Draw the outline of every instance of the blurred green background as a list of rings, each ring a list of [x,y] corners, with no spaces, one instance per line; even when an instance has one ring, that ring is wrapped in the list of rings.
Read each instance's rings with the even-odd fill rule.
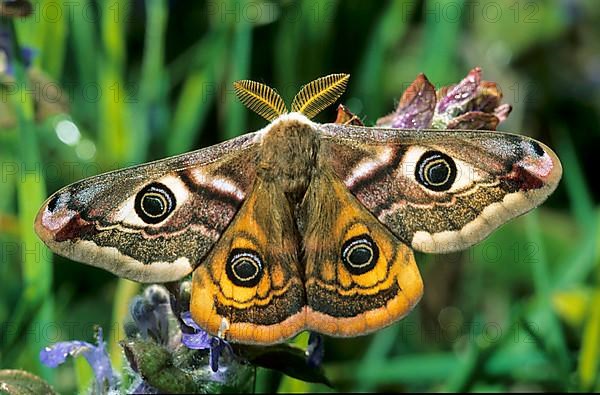
[[[0,107],[0,368],[22,368],[44,377],[61,392],[72,393],[87,387],[90,371],[81,360],[52,370],[39,365],[38,350],[58,340],[78,339],[92,341],[94,324],[101,324],[109,334],[112,359],[119,366],[120,355],[115,341],[123,337],[122,325],[130,296],[140,291],[138,286],[101,270],[51,255],[33,233],[33,219],[45,197],[62,186],[98,173],[199,148],[265,126],[265,122],[238,103],[231,86],[235,79],[253,79],[275,87],[288,102],[302,84],[329,73],[350,72],[351,80],[342,101],[368,125],[389,112],[418,73],[424,72],[436,87],[460,81],[475,65],[483,68],[485,79],[497,82],[514,111],[498,129],[533,136],[553,148],[561,159],[565,173],[557,190],[543,206],[507,224],[474,248],[454,255],[417,255],[425,285],[425,296],[408,318],[369,337],[326,340],[325,371],[337,389],[352,391],[425,391],[600,390],[600,261],[598,148],[600,144],[600,3],[593,0],[531,1],[521,0],[305,1],[140,1],[35,1],[29,17],[2,17],[0,28]],[[257,374],[256,391],[328,391],[326,386],[304,383],[261,368]],[[322,122],[335,120],[334,106],[317,117]]]

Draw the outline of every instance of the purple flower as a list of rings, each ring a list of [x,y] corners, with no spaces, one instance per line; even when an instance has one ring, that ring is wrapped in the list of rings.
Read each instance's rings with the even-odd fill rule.
[[[436,113],[440,114],[445,113],[451,115],[465,107],[468,102],[474,99],[479,85],[481,81],[481,71],[479,68],[475,68],[459,83],[454,86],[446,88],[445,94],[437,104],[436,109]]]
[[[324,355],[324,344],[322,336],[319,334],[314,332],[310,332],[307,349],[306,348],[307,364],[311,367],[315,368],[321,365]]]
[[[199,327],[196,322],[192,319],[191,314],[188,310],[180,315],[185,325],[193,329],[192,333],[187,333],[183,330],[182,337],[182,342],[187,348],[192,349],[209,349],[211,346],[211,336],[206,332]]]
[[[219,359],[224,351],[227,350],[233,355],[233,350],[228,342],[218,337],[212,337],[210,347],[210,364],[212,372],[217,372],[219,369]]]
[[[15,55],[13,50],[12,33],[4,28],[0,28],[0,58],[2,61],[0,64],[0,72],[10,75],[14,75],[14,69]],[[31,64],[37,52],[35,49],[28,47],[22,47],[20,51],[24,67],[28,68]]]
[[[53,368],[65,362],[68,356],[76,357],[82,354],[94,371],[96,392],[99,393],[105,392],[105,388],[116,388],[117,384],[117,378],[112,368],[109,357],[106,350],[106,345],[103,339],[102,329],[98,327],[96,338],[97,346],[84,341],[71,341],[59,342],[45,348],[40,351],[40,361],[45,365]]]
[[[212,337],[197,324],[193,319],[189,311],[181,313],[181,318],[185,325],[194,331],[191,333],[187,333],[184,329],[182,332],[182,343],[187,347],[191,349],[210,349],[210,365],[213,372],[217,372],[219,369],[219,359],[223,351],[226,349],[233,352],[228,342],[218,337]]]
[[[403,94],[396,111],[377,120],[377,125],[383,127],[421,129],[429,128],[440,129],[466,129],[495,130],[498,124],[506,119],[511,110],[510,105],[500,103],[502,99],[502,92],[496,83],[481,80],[482,70],[476,66],[465,78],[455,85],[442,87],[436,92],[435,87],[421,73]]]
[[[165,345],[169,343],[169,316],[171,313],[171,307],[169,303],[169,296],[168,292],[164,287],[157,285],[151,285],[145,289],[143,296],[136,296],[132,301],[130,305],[130,313],[143,339],[150,337],[160,344]]]
[[[395,112],[378,120],[376,125],[395,128],[402,128],[421,129],[429,127],[434,114],[436,102],[436,94],[434,86],[428,80],[424,74],[419,74],[415,80],[403,94]]]

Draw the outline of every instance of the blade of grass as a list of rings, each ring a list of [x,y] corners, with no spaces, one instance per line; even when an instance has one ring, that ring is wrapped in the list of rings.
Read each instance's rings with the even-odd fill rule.
[[[125,28],[127,24],[131,19],[130,1],[123,1],[117,0],[113,2],[100,2],[99,5],[101,41],[104,53],[119,71],[125,66]]]
[[[255,393],[268,393],[275,392],[273,385],[274,375],[281,375],[281,374],[270,369],[262,368],[256,368],[255,387]]]
[[[78,78],[72,81],[66,80],[67,84],[74,86],[77,82],[77,86],[81,89],[96,82],[97,70],[97,55],[98,51],[97,40],[94,29],[95,25],[88,15],[82,10],[92,10],[91,0],[82,0],[80,7],[76,6],[76,11],[71,17],[71,33],[69,37],[73,46],[74,56],[78,61],[74,63],[78,74]],[[76,100],[72,98],[71,102],[77,111],[78,119],[92,125],[96,124],[97,120],[96,108],[94,102],[87,100]]]
[[[131,159],[136,163],[145,161],[151,136],[159,133],[154,133],[153,129],[166,129],[165,119],[166,115],[166,89],[168,85],[164,65],[165,37],[168,14],[166,0],[146,0],[146,6],[147,24],[145,32],[145,43],[140,80],[139,96],[136,97],[132,112],[135,137],[136,144],[132,147]]]
[[[2,20],[0,23],[7,23],[12,37],[11,47],[15,58],[13,63],[17,85],[17,94],[10,97],[17,114],[20,164],[19,182],[17,184],[17,197],[19,212],[19,231],[21,238],[21,252],[23,283],[23,295],[16,309],[15,317],[16,325],[20,325],[19,320],[27,316],[27,312],[31,313],[35,312],[35,316],[30,325],[31,330],[36,334],[36,328],[44,328],[53,321],[53,298],[51,292],[52,276],[51,255],[37,237],[33,229],[35,217],[46,196],[44,172],[42,168],[34,120],[34,105],[33,98],[21,90],[30,89],[21,58],[21,49],[19,45],[14,25],[9,21]],[[39,341],[27,341],[28,353],[34,360],[33,364],[46,380],[51,380],[53,375],[52,371],[42,365],[37,357],[42,346]]]
[[[135,131],[128,127],[129,115],[129,109],[126,102],[130,97],[124,82],[125,50],[125,25],[129,18],[129,2],[100,2],[101,37],[103,56],[99,62],[98,89],[99,96],[98,101],[98,117],[99,151],[103,153],[102,157],[106,170],[132,163],[133,152],[131,148],[133,144]]]
[[[579,225],[584,236],[581,240],[577,241],[578,245],[574,250],[573,256],[568,256],[559,266],[560,270],[555,277],[555,288],[561,289],[573,284],[583,282],[595,266],[597,222],[597,216],[594,209],[593,200],[589,189],[586,184],[583,172],[569,132],[563,125],[557,125],[553,130],[553,137],[558,140],[557,151],[563,165],[564,174],[562,180],[565,186],[575,220]]]
[[[15,26],[19,39],[20,45],[24,47],[30,46],[34,51],[35,55],[43,48],[44,42],[44,36],[41,34],[43,25],[38,20],[42,17],[39,15],[34,16],[36,17],[19,18],[15,20]],[[33,56],[31,60],[31,65],[34,67],[41,68],[42,62],[42,56]],[[35,5],[40,8],[41,8],[40,4]]]
[[[384,80],[380,78],[382,74],[386,52],[400,41],[406,32],[409,24],[409,16],[417,3],[410,1],[392,1],[382,12],[370,37],[365,51],[358,66],[356,88],[352,91],[354,96],[360,97],[364,105],[364,114],[371,119],[376,119],[385,113],[383,102],[380,92]]]
[[[425,354],[405,355],[394,358],[388,359],[386,364],[382,365],[376,370],[365,372],[361,362],[349,362],[326,365],[325,368],[326,376],[330,379],[332,383],[345,382],[359,382],[364,380],[368,380],[374,385],[388,383],[412,383],[417,384],[424,381],[430,382],[442,382],[453,372],[457,365],[457,358],[451,353],[441,353],[437,354]]]
[[[74,366],[76,382],[77,389],[77,393],[84,394],[88,392],[94,379],[94,372],[85,358],[74,358],[73,362]]]
[[[125,339],[124,326],[129,313],[129,303],[134,296],[139,293],[140,288],[140,284],[126,279],[120,278],[118,281],[114,299],[110,334],[107,345],[113,369],[122,373],[125,366],[123,359],[124,356],[119,341]]]
[[[573,253],[568,255],[565,259],[561,260],[557,265],[558,268],[557,273],[554,277],[554,289],[558,290],[567,288],[574,284],[583,283],[595,266],[594,259],[596,252],[597,241],[594,236],[594,232],[584,233],[583,238],[573,241],[576,243],[573,249]]]
[[[471,335],[470,342],[467,349],[453,374],[449,376],[444,388],[444,392],[467,392],[472,384],[476,375],[481,368],[486,356],[490,354],[490,348],[496,345],[504,339],[496,339],[493,345],[487,336],[481,334],[484,327],[480,318],[475,319],[476,325],[475,324],[476,332]],[[508,332],[503,331],[503,337]]]
[[[287,23],[283,20],[278,21],[278,31],[274,40],[275,49],[274,54],[274,86],[276,86],[279,93],[286,103],[290,103],[292,98],[299,86],[298,57],[298,50],[300,47],[301,37],[303,30],[302,20],[299,18],[293,23]],[[286,7],[282,3],[280,7]]]
[[[577,370],[581,391],[591,391],[596,383],[598,378],[598,372],[600,365],[600,290],[596,290],[593,298],[589,306],[589,316],[584,327],[581,348],[579,355],[579,364]]]
[[[459,366],[446,382],[443,390],[446,392],[472,392],[476,383],[477,379],[484,368],[495,355],[504,348],[509,340],[516,338],[515,331],[520,329],[519,322],[523,315],[521,307],[516,307],[512,312],[511,317],[504,330],[500,331],[498,336],[491,337],[486,331],[488,327],[486,322],[479,318],[475,319],[474,331],[469,333],[469,344],[467,350],[462,357]],[[495,324],[492,328],[496,328]]]
[[[129,113],[127,106],[123,104],[123,99],[127,94],[124,88],[124,84],[121,75],[115,67],[106,61],[101,61],[99,66],[98,91],[102,93],[98,101],[98,122],[97,126],[98,134],[98,142],[99,146],[98,151],[104,153],[98,158],[104,161],[102,167],[104,171],[122,166],[126,164],[132,164],[130,160],[133,151],[131,149],[133,137],[127,121]]]
[[[223,64],[226,46],[227,30],[219,25],[205,36],[197,48],[196,59],[189,69],[176,104],[169,136],[166,137],[168,155],[173,155],[188,151],[193,147],[195,135],[201,128],[205,121],[209,110],[217,96],[218,86],[221,82],[223,77]]]
[[[397,324],[386,328],[374,334],[367,350],[361,361],[361,365],[372,371],[378,370],[383,364],[387,363],[387,357],[390,351],[396,342],[397,341],[401,326]],[[368,381],[360,381],[356,390],[359,392],[372,392],[374,388],[373,384]]]
[[[274,67],[274,85],[286,103],[290,103],[292,99],[297,92],[301,85],[321,76],[324,72],[323,65],[331,54],[332,36],[331,32],[336,26],[332,21],[338,5],[338,1],[322,0],[304,0],[297,2],[280,3],[281,14],[278,24],[278,32],[275,38]],[[307,52],[311,56],[303,56]],[[302,58],[302,62],[298,62],[298,58]],[[341,72],[345,70],[337,70],[334,72]]]
[[[202,52],[201,48],[208,46],[207,42],[209,37],[214,38],[215,34],[215,30],[211,31],[207,32],[203,39],[197,41],[189,47],[181,52],[167,67],[169,78],[169,91],[171,91],[177,86],[183,82],[187,75],[190,69],[198,69],[202,64],[203,59],[197,55]]]
[[[518,346],[513,348],[499,348],[489,359],[484,366],[484,374],[492,377],[524,381],[530,380],[535,382],[541,379],[547,380],[552,377],[557,382],[561,382],[561,379],[555,374],[555,370],[549,368],[552,361],[543,353],[532,348]]]
[[[51,76],[54,80],[58,80],[62,75],[62,71],[67,44],[68,24],[69,20],[72,16],[71,8],[67,6],[66,2],[60,2],[58,3],[54,0],[43,0],[40,5],[37,24],[38,26],[38,36],[43,40],[39,52],[41,68]]]
[[[596,289],[592,300],[589,304],[589,316],[583,330],[582,342],[579,359],[579,364],[577,368],[581,391],[592,391],[598,380],[600,364],[600,230],[595,233],[596,243],[594,261],[596,265],[596,274],[595,278],[596,284]],[[600,219],[600,215],[596,215],[596,222]]]
[[[234,81],[248,78],[250,67],[252,40],[252,25],[246,18],[242,17],[234,26],[233,39],[229,56],[231,68],[228,80],[231,83],[223,89],[226,93],[225,100],[225,109],[224,113],[225,119],[222,135],[224,139],[228,139],[238,136],[246,131],[246,126],[247,110],[234,94],[231,88]]]
[[[562,182],[565,186],[575,218],[582,228],[587,229],[592,229],[595,225],[594,206],[593,199],[585,181],[585,177],[580,165],[577,154],[568,130],[562,125],[558,125],[553,135],[557,140],[557,151],[563,165],[564,175],[562,178]]]
[[[430,81],[436,86],[441,86],[451,81],[457,80],[460,76],[456,68],[457,50],[455,49],[460,48],[459,39],[462,18],[465,14],[465,0],[432,0],[425,3],[425,20],[423,45],[422,46],[421,70],[425,71]]]
[[[14,192],[18,181],[17,168],[17,161],[15,157],[16,146],[13,142],[16,132],[15,133],[2,130],[0,134],[0,165],[2,165],[2,172],[0,182],[0,233],[7,233],[8,225],[7,219],[9,214],[14,215],[15,199]]]
[[[360,362],[346,362],[326,365],[326,376],[334,383],[355,382],[365,380],[369,380],[375,385],[395,384],[418,385],[426,383],[430,386],[434,386],[438,383],[442,383],[455,374],[461,366],[460,362],[453,353],[433,353],[427,354],[422,353],[399,356],[390,359],[377,370],[366,372]],[[504,349],[500,348],[487,359],[482,365],[482,374],[488,375],[502,379],[507,379],[518,376],[520,380],[530,380],[535,381],[542,377],[546,379],[554,372],[547,369],[551,361],[542,353],[528,348],[519,347],[510,349]],[[525,366],[530,369],[525,370]],[[561,379],[556,378],[557,382]]]
[[[476,374],[481,366],[482,355],[481,348],[478,346],[476,341],[472,341],[467,350],[462,357],[462,359],[459,363],[459,367],[449,377],[445,384],[443,392],[451,393],[456,392],[462,393],[467,392],[473,381]]]
[[[289,376],[283,375],[278,388],[277,393],[305,393],[310,392],[311,384]],[[294,338],[292,344],[296,345],[301,348],[305,348],[309,338],[309,331],[304,331]]]
[[[304,47],[310,49],[310,56],[306,57],[302,62],[303,73],[308,76],[308,80],[312,80],[325,74],[323,67],[323,60],[328,59],[331,54],[332,38],[335,36],[333,32],[337,25],[332,22],[340,2],[328,0],[304,0],[301,4],[301,13],[304,17],[304,26],[302,38],[302,43]],[[347,70],[335,70],[335,72],[343,72]],[[295,87],[295,90],[300,87]],[[309,81],[302,81],[305,83]]]
[[[537,300],[541,301],[539,305],[539,312],[542,316],[546,324],[543,337],[548,352],[557,359],[558,368],[564,375],[564,379],[566,384],[570,364],[568,352],[562,328],[552,309],[551,303],[544,302],[551,300],[551,289],[550,276],[548,266],[548,262],[541,233],[541,229],[539,223],[539,213],[534,210],[525,217],[526,234],[529,241],[538,247],[537,258],[531,259],[534,286]]]

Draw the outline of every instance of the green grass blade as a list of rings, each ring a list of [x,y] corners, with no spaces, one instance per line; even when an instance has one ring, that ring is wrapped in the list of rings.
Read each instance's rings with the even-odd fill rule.
[[[124,68],[126,59],[125,54],[126,50],[125,37],[125,28],[131,20],[131,16],[130,1],[116,0],[112,2],[99,2],[100,27],[101,41],[104,53],[110,60],[113,65],[120,71]]]
[[[358,69],[355,88],[353,95],[360,98],[364,104],[364,115],[374,120],[386,113],[381,92],[384,79],[378,77],[382,76],[387,51],[401,39],[407,31],[409,20],[408,15],[411,15],[412,11],[416,4],[411,1],[391,1],[387,8],[383,9],[380,17],[368,41],[366,52],[362,54]]]
[[[38,28],[38,36],[44,41],[40,47],[40,65],[42,69],[50,75],[53,79],[57,80],[61,77],[66,51],[69,20],[72,13],[68,5],[69,1],[59,2],[55,0],[43,0],[40,5],[41,16],[36,23]],[[69,5],[74,6],[73,1]]]
[[[579,355],[579,364],[577,370],[581,391],[592,391],[594,386],[597,382],[600,365],[600,290],[597,289],[591,302],[589,308],[589,316],[584,328],[581,349]]]
[[[365,372],[361,364],[356,362],[348,362],[328,365],[325,369],[326,375],[332,383],[349,381],[356,382],[368,381],[373,385],[389,383],[396,383],[417,384],[424,381],[429,383],[438,382],[442,382],[453,372],[457,365],[457,359],[452,353],[443,353],[429,354],[423,353],[416,355],[404,355],[388,359],[386,364],[381,365],[379,369],[371,371]]]
[[[466,15],[465,8],[465,0],[431,0],[424,5],[425,13],[424,38],[422,47],[421,70],[425,72],[432,83],[437,87],[455,80],[460,76],[456,67],[457,61],[457,50],[461,45],[459,44],[461,23],[462,18]]]
[[[95,25],[90,22],[89,15],[83,11],[92,9],[91,0],[82,0],[75,8],[76,12],[71,15],[70,34],[69,38],[73,48],[74,56],[77,60],[74,65],[78,74],[76,79],[67,81],[70,87],[77,87],[82,90],[86,87],[89,87],[96,82],[97,74],[98,44],[94,29]],[[96,106],[93,100],[77,100],[72,97],[73,112],[76,112],[80,120],[89,124],[96,124],[97,118]]]
[[[31,89],[22,64],[18,58],[13,62],[18,93],[9,97],[17,113],[18,143],[20,160],[19,167],[20,172],[17,184],[17,196],[19,212],[19,231],[21,239],[21,254],[23,285],[23,294],[15,314],[16,325],[20,325],[19,320],[31,314],[35,315],[29,326],[34,333],[53,321],[53,298],[51,292],[51,287],[53,275],[51,255],[35,233],[33,227],[35,217],[38,211],[46,197],[45,180],[41,159],[38,149],[38,144],[34,119],[34,105],[33,98],[21,91],[25,89]],[[41,365],[38,357],[40,349],[45,345],[38,341],[31,341],[27,343],[28,350],[27,354],[34,359],[29,362],[38,369],[45,379],[51,379],[53,375],[52,371]],[[13,53],[20,53],[20,47],[18,43],[14,26],[10,24],[13,40],[12,45]]]
[[[98,90],[101,94],[98,99],[98,133],[99,151],[103,153],[101,157],[105,169],[120,167],[126,164],[132,164],[133,153],[132,148],[136,131],[129,127],[129,107],[126,102],[130,99],[130,92],[124,78],[125,56],[125,26],[129,19],[129,9],[128,2],[120,1],[113,2],[101,2],[100,13],[100,19],[101,37],[103,56],[98,68]]]
[[[573,284],[584,281],[596,265],[596,235],[598,227],[598,223],[591,193],[585,181],[585,177],[568,130],[563,126],[559,125],[555,129],[554,137],[558,140],[557,149],[563,168],[564,174],[561,181],[565,186],[574,218],[582,230],[583,238],[576,240],[577,246],[573,249],[574,253],[566,258],[559,266],[560,270],[557,274],[555,280],[555,288],[563,289]]]
[[[537,256],[531,259],[534,286],[536,294],[536,298],[540,301],[539,308],[546,324],[544,328],[543,338],[548,351],[557,358],[557,363],[562,373],[566,375],[570,364],[567,347],[562,328],[556,316],[552,310],[552,304],[545,301],[551,301],[551,293],[552,287],[550,281],[550,275],[548,267],[548,262],[541,234],[541,229],[539,223],[539,213],[534,210],[525,217],[527,237],[529,241],[538,247]]]
[[[133,297],[140,292],[141,284],[125,279],[119,278],[114,299],[111,324],[110,333],[107,343],[112,365],[114,370],[122,373],[125,366],[123,353],[118,341],[125,340],[124,325],[129,314],[129,304]]]
[[[274,54],[274,81],[272,86],[276,88],[286,103],[290,103],[302,85],[326,74],[324,67],[325,62],[331,55],[331,48],[339,43],[332,41],[333,32],[336,26],[333,22],[336,10],[339,6],[339,1],[323,0],[303,0],[298,2],[280,3],[278,10],[281,14],[277,24],[277,33],[274,40],[275,49]],[[333,72],[341,72],[347,70],[336,70]],[[293,23],[290,22],[293,17]]]
[[[140,80],[139,84],[140,88],[138,94],[133,97],[132,112],[135,137],[136,142],[132,147],[131,160],[136,163],[142,162],[146,158],[150,141],[150,136],[163,134],[161,129],[166,129],[166,95],[168,84],[166,71],[164,67],[165,37],[168,15],[168,8],[165,0],[146,0],[147,22],[145,34],[145,43]]]
[[[101,61],[99,67],[98,86],[100,91],[104,92],[98,101],[98,125],[97,123],[99,151],[104,154],[98,158],[103,161],[102,168],[106,170],[121,167],[127,164],[132,164],[130,158],[133,157],[131,148],[133,144],[134,137],[132,131],[128,126],[129,112],[129,108],[122,102],[127,95],[123,80],[121,75],[117,68],[113,65],[106,61]]]
[[[381,366],[387,363],[387,357],[398,338],[401,327],[401,325],[396,324],[379,331],[373,335],[371,342],[360,363],[368,370],[375,371],[381,368]],[[359,384],[357,391],[362,392],[370,392],[374,390],[372,383],[365,381]]]
[[[311,384],[289,376],[283,375],[278,388],[277,393],[305,393],[310,392]],[[297,336],[293,339],[292,344],[304,349],[305,348],[309,338],[309,331],[304,331]]]
[[[74,56],[77,60],[74,64],[78,71],[79,76],[79,80],[86,84],[95,81],[96,72],[97,46],[97,40],[94,29],[94,24],[90,22],[89,15],[84,10],[90,10],[92,6],[91,0],[82,0],[76,10],[71,16],[71,35],[70,39],[73,44]]]
[[[507,322],[504,330],[498,332],[498,336],[487,333],[488,324],[478,317],[475,321],[474,330],[469,333],[469,342],[468,347],[460,359],[459,365],[449,377],[444,387],[444,391],[451,392],[472,392],[481,373],[490,363],[499,351],[503,349],[508,341],[516,339],[518,334],[514,331],[519,331],[519,320],[522,315],[521,308],[513,309],[511,320]],[[501,328],[494,325],[493,328]]]
[[[231,66],[231,70],[228,80],[231,85],[236,80],[247,79],[250,71],[250,66],[252,43],[252,25],[245,18],[241,18],[241,20],[235,24],[234,29],[233,40],[229,57]],[[225,90],[227,93],[225,107],[226,105],[224,128],[222,135],[224,139],[230,139],[246,132],[246,122],[248,111],[244,105],[239,101],[229,85]]]
[[[275,51],[274,52],[274,86],[286,103],[290,103],[295,94],[300,86],[298,64],[297,59],[303,27],[302,21],[299,17],[296,23],[278,23],[278,30],[274,40]]]
[[[598,385],[598,380],[600,368],[600,231],[597,230],[594,235],[596,241],[595,252],[593,260],[595,262],[596,270],[595,282],[596,286],[592,301],[589,304],[589,316],[583,330],[582,342],[579,359],[579,364],[577,369],[580,383],[580,389],[583,391],[593,391],[594,386]],[[600,215],[596,215],[596,222],[600,224]]]
[[[326,376],[334,383],[361,382],[366,379],[373,385],[400,384],[421,386],[425,383],[431,388],[437,388],[436,384],[445,382],[448,378],[454,376],[461,367],[460,360],[452,353],[422,353],[398,356],[388,359],[386,363],[376,370],[366,372],[361,364],[353,361],[326,365]],[[480,366],[483,374],[505,380],[518,376],[519,380],[538,380],[542,378],[547,379],[555,373],[549,369],[551,361],[542,353],[526,347],[516,347],[514,348],[499,348]]]
[[[585,229],[593,229],[596,225],[595,220],[593,199],[585,181],[585,177],[581,167],[580,162],[568,130],[561,126],[557,126],[555,136],[558,140],[557,147],[557,152],[561,160],[563,167],[564,174],[561,182],[564,183],[570,201],[574,216],[578,223]]]
[[[219,26],[203,37],[201,44],[197,46],[195,58],[184,80],[182,88],[175,107],[170,134],[166,137],[167,155],[173,155],[189,151],[194,145],[196,135],[203,125],[218,94],[218,89],[223,77],[223,70],[221,66],[225,55],[227,31]]]

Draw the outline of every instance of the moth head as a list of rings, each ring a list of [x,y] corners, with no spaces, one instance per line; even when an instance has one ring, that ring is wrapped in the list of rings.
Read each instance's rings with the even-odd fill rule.
[[[293,112],[299,113],[311,119],[327,107],[335,102],[343,93],[349,79],[349,74],[332,74],[313,81],[303,86],[293,100],[291,108]],[[234,82],[234,89],[238,97],[243,104],[270,122],[283,115],[288,112],[284,102],[280,95],[273,89],[261,83],[248,80]]]

